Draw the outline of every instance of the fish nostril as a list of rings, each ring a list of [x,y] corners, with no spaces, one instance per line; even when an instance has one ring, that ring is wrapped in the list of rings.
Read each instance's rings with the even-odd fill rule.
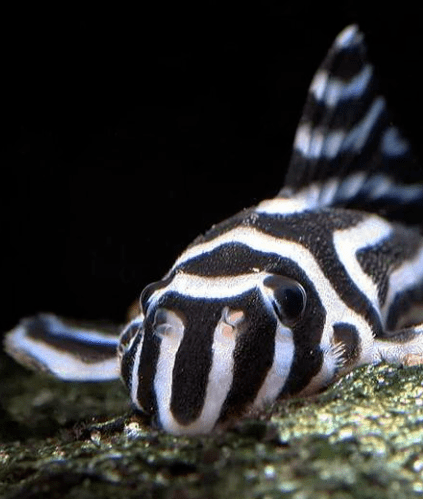
[[[241,310],[232,310],[228,308],[230,307],[225,307],[222,312],[222,320],[223,320],[225,324],[235,327],[236,326],[244,320],[245,316],[244,312]]]
[[[241,310],[232,310],[228,307],[224,307],[221,318],[220,327],[221,334],[228,339],[232,339],[237,332],[237,326],[244,320],[245,316],[244,312]]]
[[[227,338],[231,338],[233,336],[235,329],[233,326],[226,324],[222,324],[221,331],[223,336]]]

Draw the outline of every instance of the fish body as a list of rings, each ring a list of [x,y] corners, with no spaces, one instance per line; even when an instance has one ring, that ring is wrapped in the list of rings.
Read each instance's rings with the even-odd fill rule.
[[[119,337],[72,326],[50,314],[22,321],[5,339],[6,350],[22,363],[44,369],[63,379],[102,380],[121,376],[137,409],[150,414],[163,429],[174,434],[203,434],[285,397],[316,393],[356,366],[383,361],[406,364],[423,364],[423,175],[413,157],[409,143],[391,121],[384,98],[378,93],[372,64],[368,63],[363,35],[355,24],[341,31],[313,79],[294,141],[293,152],[284,186],[276,197],[245,210],[214,226],[187,247],[164,278],[147,286],[140,297],[140,314],[125,327]]]

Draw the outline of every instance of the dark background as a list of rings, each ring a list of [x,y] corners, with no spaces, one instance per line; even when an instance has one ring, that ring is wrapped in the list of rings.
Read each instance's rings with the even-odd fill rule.
[[[211,2],[195,8],[172,7],[165,4],[142,10],[103,10],[95,12],[55,10],[17,12],[4,21],[8,40],[2,65],[5,107],[5,153],[1,184],[1,269],[2,297],[1,332],[12,328],[20,318],[41,311],[53,311],[66,317],[123,321],[128,307],[146,284],[163,276],[183,248],[199,233],[238,210],[274,195],[281,187],[295,131],[310,80],[337,33],[348,24],[357,21],[364,32],[387,99],[396,118],[414,144],[416,152],[422,159],[422,8],[395,2],[395,10],[369,11],[369,2],[347,2],[325,10],[320,2],[262,2],[253,7],[230,8]]]

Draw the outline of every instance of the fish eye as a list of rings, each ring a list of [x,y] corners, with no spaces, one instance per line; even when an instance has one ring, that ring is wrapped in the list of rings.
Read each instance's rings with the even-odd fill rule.
[[[122,354],[129,349],[135,336],[139,334],[143,334],[142,330],[143,322],[137,318],[132,321],[122,332],[119,339],[118,352],[121,356]]]
[[[276,313],[283,323],[288,325],[294,323],[300,319],[305,311],[306,301],[306,293],[302,285],[295,280],[279,276],[269,276],[264,281],[265,286],[272,290],[273,300],[273,306]]]
[[[282,318],[291,322],[297,320],[302,314],[305,308],[306,301],[306,297],[304,289],[300,284],[297,283],[292,285],[282,287],[275,290],[274,294],[277,307],[281,312]]]
[[[159,286],[159,282],[153,282],[149,284],[142,290],[140,298],[140,305],[142,310],[145,316],[147,314],[148,304],[149,299]]]
[[[160,337],[167,336],[171,335],[176,337],[182,335],[184,329],[184,325],[182,317],[175,312],[164,308],[158,308],[155,312],[153,322],[153,330],[155,335]]]
[[[168,311],[162,308],[158,308],[155,313],[154,316],[153,327],[157,327],[162,326],[169,324],[169,319],[170,315]]]

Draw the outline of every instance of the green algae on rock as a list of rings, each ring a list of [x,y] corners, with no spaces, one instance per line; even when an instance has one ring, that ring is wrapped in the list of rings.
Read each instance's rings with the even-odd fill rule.
[[[41,377],[22,375],[21,383],[38,386],[39,393],[32,391],[35,400],[48,388],[50,395],[45,397],[50,408],[57,404],[58,410],[55,416],[62,422],[67,399],[74,404],[72,415],[60,429],[56,426],[47,438],[41,425],[41,434],[37,435],[39,424],[36,414],[40,406],[33,405],[19,412],[17,398],[13,401],[10,418],[33,414],[34,432],[17,442],[9,442],[0,446],[0,494],[8,498],[35,497],[40,493],[66,498],[113,497],[117,494],[130,498],[134,497],[183,499],[236,497],[255,498],[380,498],[397,499],[423,496],[423,370],[416,367],[403,369],[383,364],[376,367],[363,367],[342,378],[335,385],[319,396],[282,402],[255,418],[244,419],[231,429],[200,437],[174,437],[152,429],[134,415],[125,414],[120,396],[114,383],[109,386],[109,393],[91,391],[92,387],[86,386],[78,401],[80,413],[79,417],[72,385],[56,383]],[[100,411],[100,401],[107,404]],[[96,408],[92,405],[97,395]]]

